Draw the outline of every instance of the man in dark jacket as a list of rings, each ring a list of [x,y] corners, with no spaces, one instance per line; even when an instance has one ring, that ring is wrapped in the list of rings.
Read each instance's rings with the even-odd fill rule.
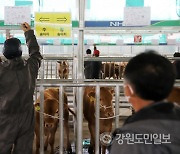
[[[12,151],[16,154],[32,154],[32,148],[34,133],[34,114],[33,97],[35,86],[36,79],[38,74],[38,70],[41,63],[42,57],[39,51],[39,46],[35,37],[34,32],[27,23],[22,24],[22,29],[25,33],[26,42],[29,50],[29,56],[30,56],[28,60],[23,60],[21,56],[22,55],[21,44],[20,40],[16,38],[11,38],[6,40],[4,44],[3,54],[7,59],[7,61],[2,61],[0,64],[0,154],[8,154]]]
[[[92,69],[91,70],[92,75],[91,78],[94,79],[100,79],[101,78],[101,74],[102,62],[100,61],[92,61],[91,64]],[[99,57],[100,53],[99,49],[98,51],[96,47],[97,46],[94,46],[93,57]]]
[[[113,154],[176,154],[180,154],[180,113],[180,107],[172,103],[165,101],[171,91],[175,80],[175,71],[171,63],[164,57],[159,55],[153,51],[147,51],[136,56],[130,60],[126,67],[124,74],[124,89],[125,95],[135,110],[135,113],[126,120],[122,128],[117,129],[113,134],[114,139],[110,148],[110,153]]]
[[[91,79],[92,73],[91,69],[92,69],[91,65],[91,61],[84,61],[84,74],[86,79]],[[86,51],[86,57],[91,57],[91,51],[92,50],[88,49]]]

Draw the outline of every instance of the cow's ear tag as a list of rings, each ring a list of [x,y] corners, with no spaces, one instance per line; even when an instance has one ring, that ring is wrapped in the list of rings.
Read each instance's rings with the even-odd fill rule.
[[[92,96],[90,96],[90,102],[95,102],[95,98]]]
[[[40,111],[40,106],[36,106],[35,109],[36,111]]]

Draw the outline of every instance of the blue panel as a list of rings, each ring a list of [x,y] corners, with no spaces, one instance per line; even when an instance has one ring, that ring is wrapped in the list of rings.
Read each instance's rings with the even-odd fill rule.
[[[123,21],[85,21],[85,27],[123,27],[122,24]],[[151,25],[152,24],[159,22],[160,21],[151,21]]]
[[[122,21],[85,21],[85,27],[122,27]]]

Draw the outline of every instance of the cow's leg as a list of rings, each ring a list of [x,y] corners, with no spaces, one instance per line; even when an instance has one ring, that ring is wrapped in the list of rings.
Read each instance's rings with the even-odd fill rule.
[[[62,71],[59,71],[59,76],[61,80],[63,78]]]
[[[106,150],[106,146],[103,146],[102,144],[102,154],[105,154]]]
[[[50,154],[53,154],[54,152],[54,147],[55,135],[57,128],[58,122],[56,122],[54,127],[53,130],[54,131],[49,132],[49,141],[48,139],[51,149],[51,150]]]
[[[40,144],[40,133],[38,127],[37,129],[38,125],[35,129],[36,141],[36,154],[39,154]]]
[[[66,136],[67,137],[66,146],[68,154],[72,154],[72,150],[71,145],[69,139],[69,131],[68,122],[69,121],[65,120],[64,124]]]
[[[105,79],[105,73],[102,74],[102,79]]]
[[[55,137],[55,133],[51,133],[49,138],[49,142],[51,149],[50,154],[53,154],[54,152],[54,143]]]
[[[55,138],[55,134],[57,130],[57,128],[58,122],[56,123],[55,124],[53,131],[52,130],[49,134],[49,141],[48,139],[51,149],[51,150],[50,154],[53,154],[54,152],[54,146]]]
[[[40,142],[40,138],[36,136],[36,154],[39,154]]]
[[[95,129],[93,124],[88,123],[89,130],[91,135],[90,145],[88,149],[89,154],[94,154],[95,150]]]
[[[68,79],[68,74],[66,74],[65,77],[65,79]]]
[[[68,79],[66,73],[64,76],[64,79]]]
[[[44,146],[44,150],[46,151],[48,146],[49,135],[49,131],[47,134],[47,135]]]

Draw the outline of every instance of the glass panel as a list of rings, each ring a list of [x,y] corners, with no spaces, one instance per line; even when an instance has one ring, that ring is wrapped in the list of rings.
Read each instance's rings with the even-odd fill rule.
[[[41,2],[40,11],[43,12],[71,12],[72,18],[73,20],[77,20],[77,7],[76,0],[64,0],[66,1],[62,0],[44,0]]]
[[[144,0],[144,5],[146,6],[150,6],[151,8],[151,20],[170,20],[179,19],[179,18],[176,12],[176,0],[165,0],[167,1],[161,0]],[[179,4],[178,2],[177,5]]]
[[[4,6],[14,6],[15,5],[15,1],[13,0],[0,0],[0,20],[4,19]]]
[[[125,0],[91,0],[89,6],[86,10],[85,20],[116,20],[122,20],[123,18],[123,9],[125,5]]]
[[[133,7],[142,6],[147,6],[151,7],[151,20],[175,20],[179,19],[180,13],[180,0],[165,0],[167,1],[161,0],[86,0],[85,20],[100,21],[106,20],[107,21],[119,20],[123,20],[123,15],[124,7],[129,6]],[[24,0],[0,0],[0,20],[4,20],[4,6],[22,6],[27,5],[32,7],[32,13],[34,17],[34,12],[40,11],[47,12],[71,12],[72,16],[72,20],[78,20],[78,7],[77,0]]]
[[[85,20],[100,21],[106,20],[107,21],[118,20],[123,20],[123,15],[124,7],[132,7],[147,6],[151,7],[151,20],[175,20],[179,19],[180,11],[180,0],[165,0],[167,1],[161,0],[97,0],[88,0],[90,1],[86,1],[86,5]]]

